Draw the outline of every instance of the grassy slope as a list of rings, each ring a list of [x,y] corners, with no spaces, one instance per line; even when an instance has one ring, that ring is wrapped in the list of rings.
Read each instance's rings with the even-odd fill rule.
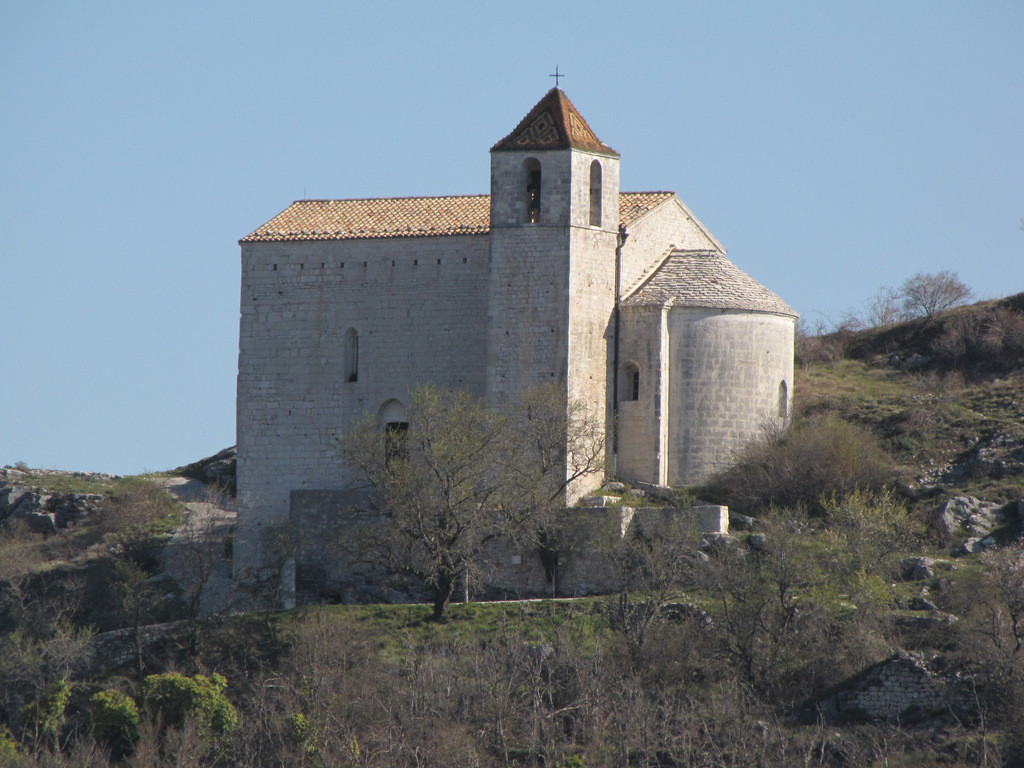
[[[1017,354],[987,354],[981,349],[970,349],[958,361],[935,353],[945,338],[967,323],[982,328],[994,306],[1024,306],[1024,294],[997,302],[986,302],[953,310],[928,320],[921,319],[883,328],[827,337],[823,340],[844,356],[836,361],[805,362],[797,368],[795,396],[799,414],[807,415],[830,411],[874,430],[899,466],[901,479],[913,489],[938,485],[946,494],[967,494],[995,502],[1024,497],[1024,474],[1018,474],[1012,465],[1022,459],[1012,455],[1024,438],[1024,356]],[[941,470],[968,457],[978,445],[987,446],[1003,438],[1007,444],[1001,454],[998,445],[991,450],[997,459],[1005,459],[1010,473],[995,467],[976,467],[974,472],[952,473]],[[905,359],[913,353],[934,356],[932,363],[915,372],[906,372],[888,362],[893,354]]]

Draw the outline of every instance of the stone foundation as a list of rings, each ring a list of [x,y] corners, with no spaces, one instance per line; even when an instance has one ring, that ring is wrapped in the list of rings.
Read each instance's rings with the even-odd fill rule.
[[[601,546],[606,536],[624,536],[641,529],[651,534],[673,527],[692,530],[695,536],[728,533],[728,507],[707,505],[689,508],[649,507],[640,508],[620,507],[570,508],[564,513],[572,518],[562,534],[555,567],[550,554],[546,566],[537,547],[518,543],[504,536],[488,542],[481,557],[479,578],[467,586],[473,599],[512,599],[555,596],[568,597],[611,592],[618,586]],[[379,537],[384,533],[379,520],[359,510],[359,493],[327,490],[295,491],[291,493],[290,523],[298,534],[295,562],[295,592],[299,603],[330,601],[347,603],[366,602],[416,602],[429,600],[429,591],[413,579],[388,573],[373,553],[379,550]]]

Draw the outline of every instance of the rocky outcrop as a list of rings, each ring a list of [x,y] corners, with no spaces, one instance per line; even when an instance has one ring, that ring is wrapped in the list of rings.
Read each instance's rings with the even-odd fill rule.
[[[1024,440],[1004,434],[998,434],[978,440],[975,445],[960,455],[952,462],[944,466],[932,469],[921,476],[920,481],[925,486],[940,484],[945,485],[960,485],[972,479],[984,478],[1001,479],[1005,477],[1024,474]]]
[[[935,577],[936,569],[949,570],[952,564],[947,561],[921,556],[913,556],[902,559],[899,566],[901,578],[905,581],[922,581],[931,579]]]
[[[185,477],[196,479],[207,485],[223,488],[231,495],[236,495],[236,448],[232,446],[223,450],[212,456],[173,470],[175,474]]]
[[[40,474],[67,474],[83,478],[83,473],[28,472],[5,466],[0,472],[0,523],[8,520],[21,521],[32,531],[44,534],[52,534],[96,513],[104,498],[103,494],[79,493],[51,493],[37,484]]]
[[[983,501],[971,496],[954,496],[945,501],[936,511],[933,523],[944,540],[954,543],[954,553],[960,555],[973,554],[995,547],[1002,541],[1019,539],[1024,531],[1024,498],[1001,505]]]

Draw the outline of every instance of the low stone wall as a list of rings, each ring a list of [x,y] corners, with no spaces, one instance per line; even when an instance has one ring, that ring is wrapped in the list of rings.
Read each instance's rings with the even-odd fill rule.
[[[956,675],[943,672],[938,657],[925,658],[919,651],[894,656],[875,665],[849,680],[819,703],[822,713],[836,720],[878,720],[892,722],[912,722],[952,712],[961,715],[969,712],[972,700],[967,681]]]
[[[87,668],[91,671],[116,668],[136,661],[136,642],[144,658],[166,645],[176,643],[185,630],[187,624],[182,621],[140,626],[137,630],[130,628],[124,628],[94,635],[89,639],[88,650],[85,660]]]
[[[549,552],[545,562],[537,548],[499,536],[486,545],[479,564],[480,576],[467,586],[475,599],[509,599],[550,596],[579,596],[615,590],[615,579],[602,548],[608,536],[624,536],[642,530],[654,535],[675,527],[698,536],[728,533],[728,508],[710,505],[691,508],[646,507],[642,508],[619,507],[569,508],[565,514],[571,518],[562,527],[557,555]],[[379,550],[383,529],[379,520],[359,509],[360,493],[324,490],[297,490],[290,493],[290,523],[296,532],[295,591],[299,604],[327,600],[342,602],[404,602],[428,600],[430,592],[412,579],[396,577],[383,568],[374,552]]]

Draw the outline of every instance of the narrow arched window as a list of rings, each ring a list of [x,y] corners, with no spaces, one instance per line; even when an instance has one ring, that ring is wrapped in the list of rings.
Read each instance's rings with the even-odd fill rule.
[[[623,367],[620,397],[620,401],[637,401],[639,398],[640,382],[640,372],[638,366],[632,363],[629,363]]]
[[[778,396],[778,417],[784,421],[788,419],[788,387],[784,379],[780,382]]]
[[[387,422],[385,426],[385,465],[389,465],[397,460],[407,460],[409,456],[408,442],[409,422]]]
[[[541,202],[541,165],[535,158],[528,158],[524,163],[526,219],[526,223],[536,223],[540,222]]]
[[[353,328],[349,328],[345,336],[345,371],[346,381],[355,383],[358,379],[358,332]]]
[[[408,436],[409,430],[409,423],[405,408],[400,401],[391,399],[381,407],[380,416],[384,431],[384,457],[386,466],[397,460],[406,460],[409,456]]]
[[[599,160],[594,160],[591,165],[590,170],[590,200],[589,223],[592,226],[601,226],[602,210],[602,169]]]

